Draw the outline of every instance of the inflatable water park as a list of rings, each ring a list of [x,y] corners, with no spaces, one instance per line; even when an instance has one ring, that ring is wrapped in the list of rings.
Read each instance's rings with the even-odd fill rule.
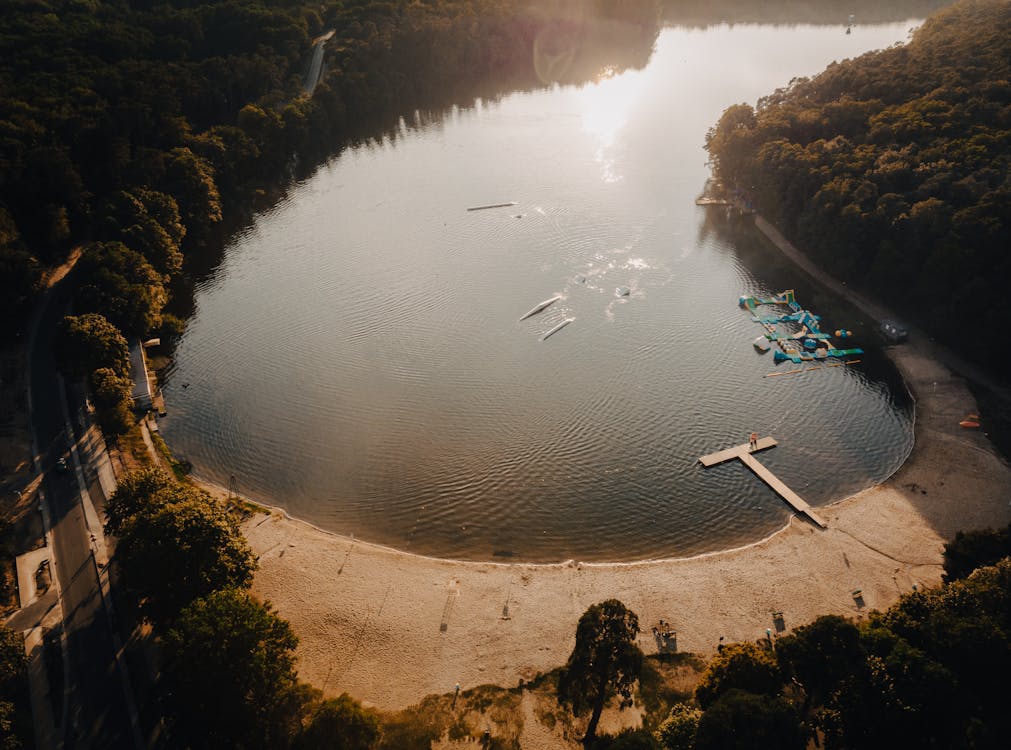
[[[752,320],[762,325],[765,331],[752,344],[761,353],[767,352],[775,346],[772,357],[777,364],[788,361],[797,364],[816,362],[832,359],[839,360],[836,364],[851,364],[860,360],[846,360],[851,356],[863,354],[863,350],[859,348],[842,348],[833,343],[833,339],[845,340],[852,337],[852,332],[844,329],[835,330],[832,334],[821,331],[821,317],[801,307],[791,289],[767,298],[743,295],[739,299],[740,306],[752,313]],[[785,307],[789,313],[765,308]]]

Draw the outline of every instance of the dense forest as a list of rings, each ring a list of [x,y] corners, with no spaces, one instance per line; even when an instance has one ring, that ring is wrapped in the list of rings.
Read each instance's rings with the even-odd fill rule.
[[[891,0],[887,3],[876,0],[849,0],[845,4],[833,0],[763,0],[759,3],[752,0],[663,0],[663,17],[666,22],[679,25],[734,23],[847,24],[852,16],[855,24],[880,23],[925,17],[950,4],[953,0]]]
[[[1011,352],[997,343],[1000,332],[1011,327],[1011,303],[1006,286],[1011,274],[1011,169],[1011,4],[1001,0],[964,1],[931,17],[906,44],[832,65],[813,79],[798,79],[758,101],[756,108],[743,103],[728,108],[706,139],[716,177],[747,200],[834,275],[878,294],[971,358],[1003,370],[1011,361]]]
[[[907,594],[899,603],[860,622],[837,616],[824,616],[777,639],[726,645],[709,665],[695,693],[696,705],[677,705],[656,733],[657,744],[665,750],[699,750],[754,747],[801,750],[813,739],[829,750],[865,750],[904,747],[929,748],[1005,748],[1010,727],[1006,708],[1010,696],[1004,675],[1011,664],[1011,559],[1006,558],[941,587]]]
[[[23,322],[42,268],[59,260],[72,245],[93,239],[109,243],[87,267],[91,279],[104,261],[136,252],[128,264],[136,277],[157,274],[167,285],[185,267],[185,259],[207,245],[229,212],[249,209],[292,175],[298,167],[317,163],[381,118],[393,118],[462,98],[554,81],[583,80],[606,65],[618,69],[646,64],[659,29],[657,2],[507,2],[503,0],[430,0],[408,3],[333,0],[309,5],[299,0],[154,3],[148,0],[11,0],[5,3],[0,40],[0,308],[5,321]],[[317,37],[329,31],[322,80],[309,97],[302,83]],[[159,309],[117,319],[126,335],[147,334],[159,323]],[[119,268],[102,271],[105,291],[121,285]],[[92,295],[87,311],[105,314],[109,295]]]

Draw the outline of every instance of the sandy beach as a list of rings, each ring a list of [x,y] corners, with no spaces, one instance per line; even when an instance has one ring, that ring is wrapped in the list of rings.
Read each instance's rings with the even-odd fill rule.
[[[782,531],[746,547],[691,558],[626,564],[567,564],[545,565],[455,562],[422,557],[327,533],[277,511],[248,519],[243,529],[261,563],[253,588],[291,622],[301,641],[298,650],[300,676],[332,696],[344,692],[381,709],[404,708],[428,694],[490,683],[508,686],[565,663],[573,643],[575,624],[587,606],[614,596],[638,613],[644,630],[639,643],[648,654],[658,651],[649,628],[662,618],[674,625],[679,650],[706,654],[714,651],[721,635],[729,641],[761,638],[775,627],[771,612],[781,612],[787,630],[830,612],[863,618],[870,610],[887,607],[913,587],[940,583],[942,543],[958,530],[1000,525],[1011,521],[1008,493],[1011,471],[980,430],[967,430],[957,425],[976,405],[964,382],[909,343],[888,350],[916,399],[915,448],[906,463],[887,482],[819,510],[829,527],[825,531],[796,516]]]

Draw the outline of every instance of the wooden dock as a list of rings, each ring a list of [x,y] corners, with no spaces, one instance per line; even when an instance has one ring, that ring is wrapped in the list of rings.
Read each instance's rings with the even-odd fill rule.
[[[700,457],[700,461],[706,468],[733,459],[739,459],[799,513],[804,515],[821,528],[827,528],[827,523],[811,509],[810,505],[787,486],[754,457],[753,453],[777,446],[777,441],[771,437],[759,438],[753,451],[747,443]]]

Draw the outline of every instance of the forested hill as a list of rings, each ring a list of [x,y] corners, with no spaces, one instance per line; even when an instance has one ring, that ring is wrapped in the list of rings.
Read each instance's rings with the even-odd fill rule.
[[[371,120],[409,115],[414,108],[436,107],[548,82],[585,79],[606,66],[616,69],[646,64],[659,29],[659,0],[640,2],[537,0],[416,0],[410,3],[355,0],[4,0],[0,30],[0,318],[5,332],[15,331],[29,305],[40,267],[56,261],[73,243],[96,239],[107,243],[89,267],[102,277],[94,308],[112,320],[126,288],[179,275],[186,256],[202,248],[230,208],[245,209],[288,177],[296,163],[313,163],[333,152]],[[333,29],[335,33],[327,44],[323,78],[310,98],[301,89],[315,38]],[[157,325],[158,310],[131,318]],[[102,264],[114,263],[116,271],[100,270]]]
[[[953,0],[890,0],[886,3],[879,0],[848,0],[844,3],[837,0],[662,0],[664,20],[672,25],[686,25],[728,23],[819,24],[847,24],[851,17],[856,24],[884,23],[924,17],[942,8],[952,4]]]
[[[1011,351],[1002,341],[1011,327],[1011,102],[1011,1],[979,0],[958,4],[929,18],[909,43],[832,65],[814,79],[800,79],[758,101],[756,109],[743,103],[728,108],[705,139],[715,173],[728,188],[738,188],[770,220],[832,274],[866,288],[923,323],[932,332],[972,358],[1007,372]]]

